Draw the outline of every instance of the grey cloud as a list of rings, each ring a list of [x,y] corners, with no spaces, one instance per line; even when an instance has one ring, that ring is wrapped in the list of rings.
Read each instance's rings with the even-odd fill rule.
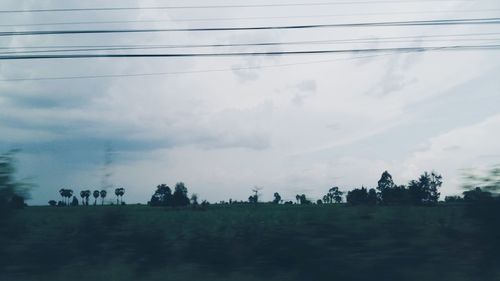
[[[308,80],[304,80],[294,86],[296,93],[293,98],[292,100],[294,104],[298,105],[302,105],[305,99],[309,98],[317,92],[317,85],[315,80],[310,79]]]

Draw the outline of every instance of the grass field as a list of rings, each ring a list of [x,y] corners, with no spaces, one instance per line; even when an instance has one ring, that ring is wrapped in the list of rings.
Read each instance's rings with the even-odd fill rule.
[[[466,206],[410,207],[356,207],[340,205],[307,206],[262,204],[257,206],[249,205],[211,206],[204,210],[155,208],[146,206],[109,206],[61,208],[49,207],[31,207],[18,211],[2,222],[0,245],[0,280],[221,280],[500,280],[500,264],[497,227],[498,220],[485,222],[471,215]]]

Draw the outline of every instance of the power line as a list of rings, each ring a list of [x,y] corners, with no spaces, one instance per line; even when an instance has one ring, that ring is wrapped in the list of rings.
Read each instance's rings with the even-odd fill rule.
[[[0,36],[14,36],[37,35],[56,35],[79,34],[98,34],[121,33],[137,33],[160,32],[196,32],[219,31],[234,31],[257,30],[307,29],[318,28],[354,27],[360,27],[397,26],[418,26],[451,25],[472,25],[495,24],[500,24],[500,18],[474,18],[472,19],[457,19],[435,20],[405,21],[376,22],[354,23],[315,24],[307,25],[266,26],[248,27],[219,27],[197,28],[184,28],[162,29],[107,29],[85,30],[58,30],[36,31],[22,31],[0,32]]]
[[[467,2],[472,0],[408,0],[404,1],[400,0],[371,0],[369,1],[346,1],[306,3],[292,3],[270,4],[251,4],[229,5],[209,5],[187,6],[164,6],[142,7],[105,7],[83,8],[64,8],[42,9],[9,10],[0,10],[0,13],[28,13],[51,12],[71,12],[94,11],[115,11],[138,10],[162,10],[185,9],[214,9],[237,8],[259,8],[282,7],[292,7],[315,6],[324,6],[347,5],[369,4],[392,3],[399,3],[430,2],[434,3],[439,2]]]
[[[500,35],[500,32],[484,32],[482,33],[470,33],[440,34],[428,35],[406,36],[377,37],[371,38],[357,38],[335,39],[301,41],[281,42],[265,42],[261,43],[257,42],[235,43],[231,44],[201,44],[197,45],[189,44],[169,45],[147,44],[131,44],[109,45],[61,45],[39,46],[0,47],[0,50],[23,49],[64,49],[87,48],[151,48],[174,48],[207,47],[247,46],[271,45],[292,44],[319,44],[342,43],[352,43],[397,42],[393,40],[405,40],[412,41],[431,38],[442,38],[436,41],[458,39],[458,41],[493,40],[497,40],[492,38],[466,38],[462,39],[449,37],[462,37],[481,36]]]
[[[299,45],[328,45],[332,44],[359,43],[413,43],[418,38],[413,38],[413,40],[385,40],[381,41],[377,39],[367,40],[329,40],[307,41],[285,42],[244,43],[226,44],[174,45],[146,45],[114,46],[95,47],[91,46],[78,48],[51,49],[37,50],[0,52],[0,55],[46,53],[77,52],[104,51],[142,50],[168,49],[191,48],[208,48],[231,47],[263,46],[276,46]],[[500,38],[463,38],[461,39],[427,39],[424,41],[418,41],[418,43],[437,42],[447,42],[478,41],[483,42],[500,41]]]
[[[289,16],[267,16],[245,17],[206,18],[194,18],[180,19],[158,20],[128,20],[106,21],[90,21],[68,22],[35,23],[7,24],[0,24],[0,27],[12,27],[31,26],[74,25],[97,24],[113,24],[136,23],[151,23],[174,22],[196,22],[219,21],[251,20],[270,19],[283,19],[306,18],[320,18],[343,17],[362,16],[385,15],[419,14],[440,13],[467,13],[490,12],[500,11],[500,9],[484,9],[472,10],[444,10],[422,11],[402,11],[398,12],[366,13],[340,14],[301,15]]]
[[[408,47],[386,48],[351,49],[323,50],[288,51],[253,52],[241,52],[219,53],[153,53],[117,54],[75,54],[61,55],[57,54],[53,55],[0,55],[0,60],[26,60],[49,59],[69,59],[102,58],[176,58],[199,57],[222,57],[245,56],[270,56],[293,55],[305,55],[328,54],[350,53],[397,52],[414,52],[454,50],[497,50],[500,48],[500,44],[493,44],[491,45],[463,45],[449,46],[427,47]]]
[[[282,64],[259,66],[238,67],[214,69],[210,69],[189,71],[162,72],[144,73],[122,74],[94,75],[70,76],[48,77],[26,78],[22,78],[0,79],[0,82],[10,82],[33,81],[58,80],[88,79],[107,78],[135,77],[154,76],[176,75],[181,74],[186,74],[209,73],[216,72],[237,71],[241,70],[264,69],[278,68],[291,66],[315,64],[339,61],[346,61],[360,59],[395,55],[400,53],[386,53],[384,54],[379,54],[363,56],[325,60],[320,60],[303,62]],[[405,53],[412,53],[411,50]]]

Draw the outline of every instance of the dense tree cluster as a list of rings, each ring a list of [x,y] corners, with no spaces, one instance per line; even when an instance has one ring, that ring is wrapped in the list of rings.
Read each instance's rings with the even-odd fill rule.
[[[153,206],[178,207],[186,206],[193,202],[197,202],[198,198],[196,195],[193,199],[193,195],[189,200],[188,194],[188,190],[183,182],[178,182],[175,186],[173,194],[170,187],[165,184],[158,185],[156,190],[151,199],[148,203],[148,205]]]
[[[372,188],[368,189],[365,188],[350,190],[347,195],[347,202],[353,205],[365,204],[370,205],[380,204],[384,205],[434,205],[438,203],[440,193],[438,191],[442,184],[442,176],[434,172],[429,173],[425,171],[417,180],[413,180],[409,182],[408,186],[395,184],[389,172],[385,170],[382,174],[380,179],[377,184],[376,190]]]

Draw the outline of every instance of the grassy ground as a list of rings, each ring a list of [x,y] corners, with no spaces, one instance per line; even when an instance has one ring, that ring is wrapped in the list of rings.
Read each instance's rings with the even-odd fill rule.
[[[498,229],[490,226],[498,224],[498,220],[486,222],[470,215],[470,211],[463,206],[415,207],[374,207],[274,205],[212,206],[205,210],[152,208],[147,206],[109,206],[65,208],[33,207],[18,211],[2,224],[0,235],[0,280],[244,280],[466,280],[500,280]]]

